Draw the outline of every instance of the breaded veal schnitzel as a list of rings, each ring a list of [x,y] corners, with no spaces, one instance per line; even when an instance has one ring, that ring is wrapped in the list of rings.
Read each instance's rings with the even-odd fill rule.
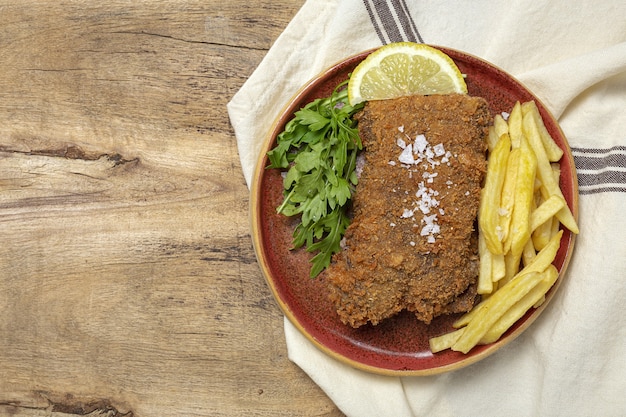
[[[342,321],[356,328],[367,323],[376,324],[406,309],[414,313],[419,320],[429,324],[438,315],[469,311],[476,302],[476,285],[478,273],[478,255],[476,222],[482,181],[486,170],[486,137],[491,118],[487,103],[483,98],[455,94],[451,95],[416,96],[369,102],[358,116],[359,130],[364,146],[364,162],[353,201],[353,219],[344,236],[344,249],[336,255],[323,275],[329,286],[331,299]]]

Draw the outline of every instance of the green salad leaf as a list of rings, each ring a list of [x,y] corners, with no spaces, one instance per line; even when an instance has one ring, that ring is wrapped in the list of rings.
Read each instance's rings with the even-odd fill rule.
[[[276,211],[287,216],[300,215],[300,222],[294,230],[293,249],[305,246],[308,252],[317,252],[313,258],[310,275],[313,279],[329,265],[333,254],[341,251],[340,242],[350,222],[347,212],[358,179],[355,172],[357,155],[362,148],[361,140],[358,134],[357,123],[352,116],[362,109],[364,102],[352,107],[348,104],[346,81],[338,85],[329,97],[316,99],[295,113],[293,118],[287,123],[283,132],[277,136],[277,145],[268,152],[269,167],[286,170],[283,183],[284,191],[284,199]]]

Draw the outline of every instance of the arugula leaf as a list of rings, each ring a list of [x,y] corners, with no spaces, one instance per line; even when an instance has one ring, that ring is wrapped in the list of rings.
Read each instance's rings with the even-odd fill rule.
[[[329,119],[321,114],[315,110],[305,108],[301,110],[296,112],[295,114],[301,124],[309,126],[310,131],[317,131],[322,129],[330,123]]]
[[[340,242],[350,222],[347,212],[357,181],[355,170],[357,153],[363,148],[358,134],[357,123],[353,116],[362,109],[364,102],[353,107],[348,104],[346,81],[338,85],[329,97],[316,99],[294,113],[294,118],[287,123],[284,130],[277,138],[277,145],[268,152],[269,168],[288,169],[283,182],[284,198],[277,211],[286,216],[302,216],[294,231],[292,244],[294,249],[306,246],[306,251],[318,253],[312,258],[311,278],[315,277],[329,265],[333,254],[341,251]]]

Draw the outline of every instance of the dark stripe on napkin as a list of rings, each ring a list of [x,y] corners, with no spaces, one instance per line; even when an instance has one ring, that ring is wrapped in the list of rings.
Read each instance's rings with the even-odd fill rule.
[[[423,40],[411,15],[410,15],[406,1],[402,0],[392,0],[392,3],[404,32],[406,35],[406,40],[412,42],[416,42],[423,43]]]
[[[579,189],[580,194],[593,194],[609,192],[626,192],[626,146],[615,146],[610,148],[572,148],[572,153],[574,157],[578,175]]]
[[[405,41],[418,42],[423,43],[423,40],[412,17],[409,12],[405,0],[391,0],[390,2],[378,0],[363,0],[371,22],[382,44]]]

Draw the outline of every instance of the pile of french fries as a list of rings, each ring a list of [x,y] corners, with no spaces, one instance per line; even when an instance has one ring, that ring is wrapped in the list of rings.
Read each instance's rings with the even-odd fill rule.
[[[559,186],[560,171],[558,162],[564,154],[547,131],[535,102],[531,101],[521,104],[517,101],[507,119],[497,114],[488,136],[488,166],[478,213],[480,270],[477,290],[483,300],[454,323],[455,331],[430,339],[431,352],[449,349],[466,353],[479,344],[493,343],[531,308],[541,305],[547,292],[558,278],[558,271],[552,264],[559,248],[562,235],[561,225],[578,235],[579,229]]]

